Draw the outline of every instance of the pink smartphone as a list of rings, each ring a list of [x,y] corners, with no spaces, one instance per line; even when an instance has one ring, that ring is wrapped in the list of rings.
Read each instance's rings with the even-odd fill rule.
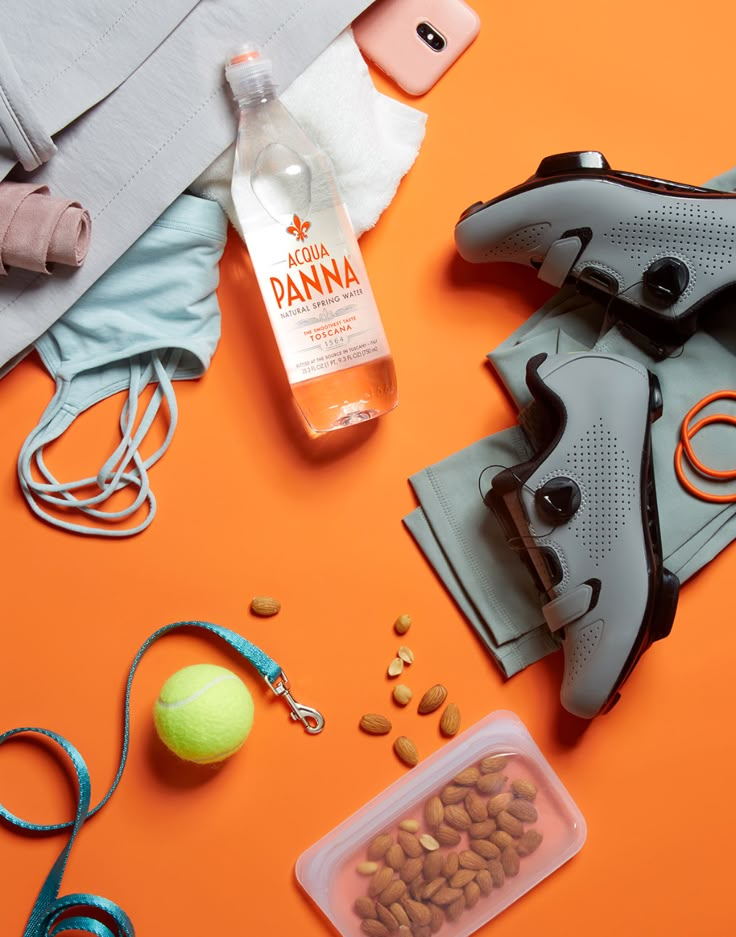
[[[353,33],[357,44],[365,56],[409,94],[418,96],[427,92],[471,44],[480,30],[480,16],[462,0],[377,0],[353,22]]]

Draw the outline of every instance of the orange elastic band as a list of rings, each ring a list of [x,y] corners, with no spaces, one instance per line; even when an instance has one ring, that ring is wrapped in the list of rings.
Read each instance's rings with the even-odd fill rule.
[[[692,469],[704,477],[722,481],[736,479],[736,470],[718,470],[705,465],[694,453],[691,440],[705,426],[715,423],[723,423],[736,426],[736,416],[725,414],[712,414],[702,418],[692,426],[690,425],[695,416],[706,406],[716,400],[725,399],[736,399],[736,391],[720,390],[706,396],[693,406],[684,419],[681,428],[680,440],[676,448],[674,464],[676,475],[683,487],[691,494],[709,503],[736,503],[736,492],[730,494],[718,495],[703,491],[693,484],[686,476],[683,465],[683,455]]]

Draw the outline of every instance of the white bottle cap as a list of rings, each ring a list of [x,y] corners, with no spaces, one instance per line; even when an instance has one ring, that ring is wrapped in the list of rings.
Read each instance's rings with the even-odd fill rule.
[[[228,58],[225,68],[226,77],[231,87],[233,94],[236,99],[257,97],[265,91],[273,89],[272,74],[272,64],[269,58],[263,56],[259,49],[253,44],[242,44]]]

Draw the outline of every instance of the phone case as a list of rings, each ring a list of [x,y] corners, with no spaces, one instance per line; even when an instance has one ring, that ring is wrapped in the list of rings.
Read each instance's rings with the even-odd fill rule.
[[[378,0],[353,22],[353,33],[357,44],[366,57],[409,94],[416,96],[426,93],[472,43],[480,30],[480,19],[477,13],[462,0]]]

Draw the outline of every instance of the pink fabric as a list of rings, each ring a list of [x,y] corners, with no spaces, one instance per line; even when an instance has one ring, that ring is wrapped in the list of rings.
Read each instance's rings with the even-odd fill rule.
[[[17,267],[47,274],[51,272],[48,265],[54,263],[78,267],[83,263],[88,249],[91,230],[91,220],[88,212],[78,202],[51,197],[47,186],[27,183],[0,182],[0,275],[7,275],[7,267]]]

